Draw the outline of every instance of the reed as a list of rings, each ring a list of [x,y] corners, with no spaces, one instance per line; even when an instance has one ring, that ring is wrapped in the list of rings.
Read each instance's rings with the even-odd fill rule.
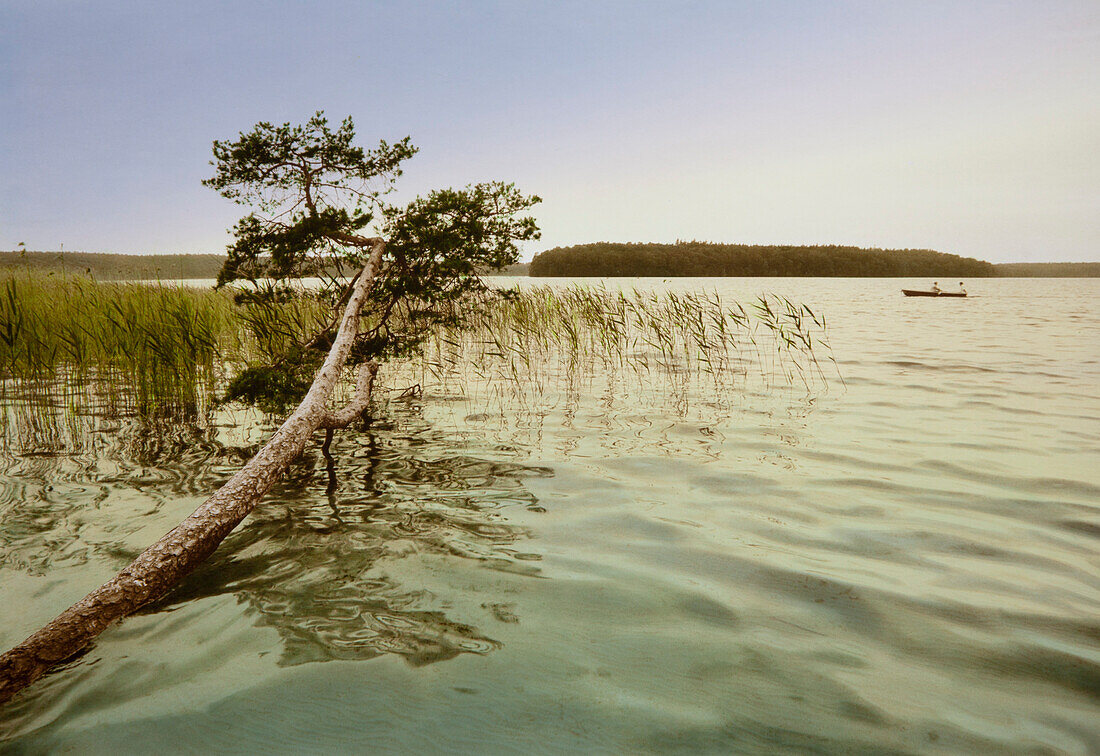
[[[438,385],[454,394],[469,395],[475,389],[520,405],[560,390],[632,380],[637,388],[676,399],[689,391],[707,387],[711,396],[725,396],[754,377],[769,386],[781,384],[813,390],[828,384],[824,361],[832,360],[824,319],[805,306],[774,295],[762,295],[748,307],[725,301],[715,292],[679,292],[611,291],[601,287],[528,287],[462,304],[464,327],[438,327],[426,341],[420,355],[406,366],[408,379]]]
[[[690,392],[706,385],[713,396],[730,398],[751,377],[809,388],[826,383],[819,355],[830,358],[825,320],[809,308],[775,296],[763,296],[747,307],[725,301],[715,292],[661,293],[577,287],[537,287],[483,295],[454,304],[453,317],[430,330],[418,353],[387,365],[391,385],[435,384],[454,394],[471,395],[480,392],[498,400],[503,410],[529,408],[553,396],[632,382],[635,389],[682,404]],[[209,412],[223,392],[227,378],[242,366],[267,364],[294,352],[323,321],[326,307],[314,297],[293,295],[282,298],[234,297],[228,292],[156,284],[100,283],[87,278],[20,272],[0,276],[0,392],[8,413],[17,404],[40,408],[56,422],[71,414],[130,415],[148,419],[190,417]]]
[[[193,413],[210,400],[226,357],[240,351],[241,337],[231,298],[223,293],[155,284],[98,283],[88,278],[20,272],[0,277],[0,374],[5,398],[16,398],[48,404],[89,404],[114,413],[134,413],[150,417]]]

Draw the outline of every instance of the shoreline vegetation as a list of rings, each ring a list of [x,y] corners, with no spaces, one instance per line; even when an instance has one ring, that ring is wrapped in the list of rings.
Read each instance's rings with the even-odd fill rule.
[[[692,241],[672,244],[641,243],[637,244],[597,243],[555,248],[536,255],[532,261],[530,275],[540,277],[656,276],[661,277],[728,276],[745,277],[944,277],[973,278],[995,276],[994,266],[988,262],[921,249],[884,250],[841,246],[791,246],[720,244]]]
[[[0,275],[23,272],[40,273],[61,273],[84,276],[103,281],[137,281],[217,279],[226,261],[226,255],[194,253],[148,254],[131,254],[45,251],[0,251]],[[527,275],[528,263],[512,264],[496,275]]]
[[[274,302],[236,301],[231,291],[139,282],[97,281],[86,276],[0,270],[0,448],[13,441],[21,451],[53,450],[67,434],[53,421],[63,417],[62,425],[91,414],[148,421],[206,418],[216,406],[237,401],[230,376],[245,367],[270,364],[295,344],[305,343],[326,314],[316,299],[299,293]],[[511,290],[506,296],[479,295],[451,305],[468,314],[463,325],[455,317],[431,329],[419,350],[387,362],[386,382],[399,389],[430,384],[461,395],[480,390],[530,402],[537,395],[555,396],[596,375],[635,376],[641,385],[659,384],[674,394],[692,380],[727,392],[749,377],[811,388],[828,382],[823,368],[832,361],[824,316],[781,297],[765,295],[743,305],[708,294],[613,292],[600,288],[534,286]],[[289,386],[283,405],[259,406],[266,413],[281,415],[309,386]],[[55,296],[60,280],[68,287],[66,297]]]
[[[971,278],[994,277],[1100,277],[1100,263],[1022,263],[1000,264],[923,249],[886,249],[831,245],[751,245],[680,241],[674,244],[604,242],[553,248],[535,256],[530,265],[530,275],[536,277],[603,277],[626,276],[675,277],[686,276],[777,277],[917,277]]]
[[[1100,262],[1046,262],[994,263],[926,250],[891,250],[836,246],[785,246],[733,245],[692,242],[672,244],[599,243],[553,248],[537,255],[531,263],[517,263],[494,275],[544,277],[590,277],[639,276],[659,277],[706,276],[776,277],[793,276],[820,277],[990,277],[1053,278],[1100,277]],[[191,253],[169,254],[127,254],[45,251],[0,251],[0,274],[19,272],[79,274],[103,281],[216,279],[226,259],[224,255]]]
[[[38,273],[58,273],[87,276],[99,280],[154,280],[215,279],[226,259],[225,254],[205,254],[189,253],[160,255],[45,251],[0,251],[0,274],[8,275],[21,272]]]

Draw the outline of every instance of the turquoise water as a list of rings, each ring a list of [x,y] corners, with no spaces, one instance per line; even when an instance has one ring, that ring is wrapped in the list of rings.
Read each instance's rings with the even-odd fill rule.
[[[314,447],[206,565],[166,600],[106,632],[87,655],[38,683],[0,713],[0,748],[13,752],[397,752],[1096,753],[1100,739],[1100,280],[975,280],[967,300],[904,299],[898,290],[915,282],[862,279],[630,279],[599,282],[609,287],[710,289],[746,302],[765,290],[786,295],[827,315],[837,367],[824,386],[748,380],[737,390],[675,384],[658,375],[594,379],[547,391],[536,404],[427,384],[421,399],[389,402],[384,420],[365,432],[338,435],[331,463]],[[8,648],[105,579],[190,511],[235,470],[271,429],[257,414],[224,413],[216,426],[152,434],[103,420],[61,452],[29,454],[9,446],[0,463],[0,643]]]

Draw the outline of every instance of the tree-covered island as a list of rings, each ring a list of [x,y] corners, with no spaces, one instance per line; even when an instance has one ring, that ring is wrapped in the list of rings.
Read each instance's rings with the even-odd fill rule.
[[[972,278],[997,276],[996,267],[990,262],[922,249],[899,249],[893,250],[833,245],[802,246],[725,244],[691,241],[671,244],[603,242],[554,248],[535,256],[530,267],[530,275],[540,277],[599,277],[622,276],[676,277],[715,276],[770,277],[793,276],[820,277],[949,277]]]

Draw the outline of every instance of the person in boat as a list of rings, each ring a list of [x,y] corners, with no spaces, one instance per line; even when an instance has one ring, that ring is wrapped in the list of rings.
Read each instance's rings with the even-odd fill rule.
[[[938,295],[941,291],[940,287],[938,286],[938,282],[934,282],[930,290]]]
[[[963,282],[959,282],[959,292],[963,294],[967,294],[966,290],[965,290]]]

